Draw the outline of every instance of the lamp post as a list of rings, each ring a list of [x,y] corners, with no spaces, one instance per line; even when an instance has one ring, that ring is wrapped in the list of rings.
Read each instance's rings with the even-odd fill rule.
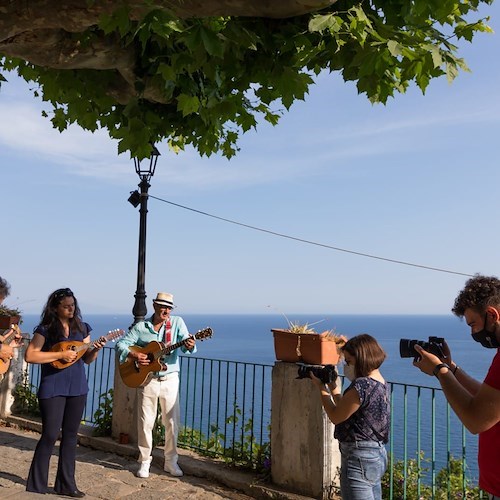
[[[141,165],[141,160],[134,158],[134,162],[135,170],[141,180],[138,185],[140,192],[136,190],[131,193],[128,200],[136,209],[140,204],[140,217],[137,274],[137,286],[135,294],[135,302],[132,311],[134,318],[134,324],[145,319],[147,313],[145,284],[146,248],[146,237],[148,190],[150,186],[149,181],[154,174],[158,158],[161,154],[153,144],[148,166]]]

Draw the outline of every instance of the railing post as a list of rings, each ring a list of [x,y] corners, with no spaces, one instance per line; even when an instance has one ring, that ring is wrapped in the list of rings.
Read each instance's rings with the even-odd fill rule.
[[[297,380],[297,365],[292,363],[276,362],[272,372],[271,429],[271,471],[273,483],[287,488],[297,493],[315,498],[328,499],[339,485],[340,455],[337,442],[333,436],[334,428],[323,410],[318,393],[310,380]]]

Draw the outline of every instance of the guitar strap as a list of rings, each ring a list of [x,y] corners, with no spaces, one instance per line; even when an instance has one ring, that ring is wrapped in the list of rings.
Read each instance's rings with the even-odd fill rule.
[[[169,317],[165,325],[164,326],[164,340],[166,345],[170,345],[172,340],[171,329],[171,322]]]

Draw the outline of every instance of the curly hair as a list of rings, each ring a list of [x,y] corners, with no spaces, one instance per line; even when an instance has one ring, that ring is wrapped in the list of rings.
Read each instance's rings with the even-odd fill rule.
[[[485,276],[477,274],[466,282],[465,286],[456,299],[452,311],[457,317],[463,317],[466,309],[472,309],[480,313],[484,313],[487,307],[493,306],[500,308],[500,279],[494,276]]]
[[[10,286],[8,282],[4,279],[1,276],[0,279],[0,300],[2,300],[6,298],[10,293]]]

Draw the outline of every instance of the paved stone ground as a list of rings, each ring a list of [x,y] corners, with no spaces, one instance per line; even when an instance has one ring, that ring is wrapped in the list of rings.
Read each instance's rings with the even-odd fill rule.
[[[261,484],[258,478],[249,473],[230,468],[219,462],[204,458],[185,450],[180,450],[179,464],[186,474],[181,478],[175,478],[162,471],[161,450],[155,450],[150,477],[145,479],[135,477],[138,464],[131,454],[134,449],[127,445],[120,445],[109,438],[89,438],[81,435],[80,442],[86,446],[78,445],[77,452],[76,477],[78,488],[86,494],[86,499],[92,500],[97,499],[114,500],[123,499],[146,500],[194,499],[213,500],[221,499],[244,500],[255,498],[295,500],[305,500],[310,498],[278,490],[265,484]],[[26,480],[35,448],[39,438],[39,432],[26,430],[0,422],[0,499],[13,499],[20,500],[41,498],[41,495],[25,492]],[[58,442],[51,460],[49,476],[49,487],[54,484],[58,458]],[[44,495],[44,498],[69,498],[54,494]]]
[[[137,478],[134,474],[138,464],[132,458],[90,448],[79,446],[77,452],[77,482],[79,489],[85,492],[88,499],[138,499],[145,500],[168,499],[222,499],[245,500],[251,497],[202,478],[186,475],[181,478],[175,478],[165,473],[155,463],[151,469],[151,476],[146,479]],[[0,499],[28,499],[41,497],[41,495],[25,492],[26,480],[35,447],[40,435],[30,431],[23,431],[9,427],[0,427]],[[49,477],[49,486],[54,484],[58,457],[52,456]],[[54,494],[44,496],[44,498],[64,498]],[[59,451],[56,444],[55,455]]]

